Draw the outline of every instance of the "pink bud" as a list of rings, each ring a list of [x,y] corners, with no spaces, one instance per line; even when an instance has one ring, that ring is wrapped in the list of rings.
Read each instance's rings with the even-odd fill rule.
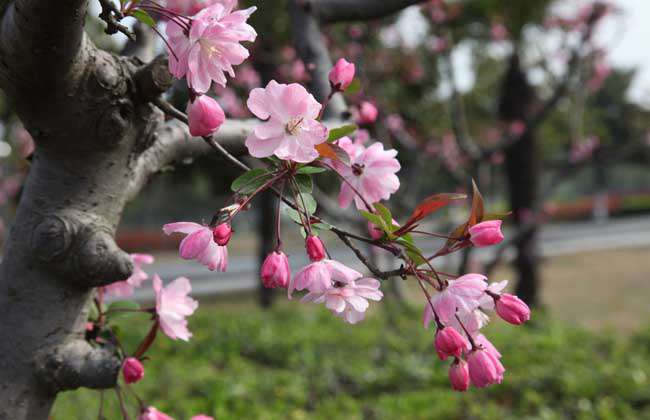
[[[188,104],[187,113],[189,122],[190,134],[195,137],[208,136],[216,132],[226,119],[224,112],[219,104],[212,98],[206,95],[200,95]]]
[[[231,226],[227,223],[223,223],[216,226],[213,230],[213,236],[214,242],[221,246],[226,246],[230,240],[232,236],[232,230]]]
[[[360,124],[371,124],[375,122],[378,116],[378,111],[375,105],[369,102],[365,101],[360,104],[357,121]]]
[[[468,340],[464,337],[452,327],[445,327],[437,331],[435,338],[435,347],[439,357],[443,360],[450,356],[460,357],[461,353],[469,346]]]
[[[190,420],[214,420],[214,418],[203,414],[199,414],[201,415],[197,415],[190,418]]]
[[[516,325],[522,324],[530,319],[530,310],[526,303],[524,302],[516,296],[509,294],[504,294],[496,298],[495,307],[498,315],[507,322]]]
[[[474,246],[481,247],[494,245],[500,243],[504,238],[504,237],[501,231],[502,220],[492,220],[479,223],[469,228],[470,239]]]
[[[150,406],[142,410],[137,420],[173,420],[171,417],[161,412],[154,407]]]
[[[129,357],[124,360],[122,368],[123,375],[125,383],[129,384],[139,382],[144,376],[144,368],[141,362],[137,358]]]
[[[453,390],[462,392],[466,391],[469,387],[470,378],[469,377],[469,371],[467,363],[463,360],[457,358],[454,362],[450,367],[449,372],[449,377]]]
[[[311,261],[315,262],[324,259],[326,256],[325,248],[323,242],[317,236],[310,235],[306,240],[306,251]]]
[[[274,251],[267,256],[261,268],[261,276],[264,286],[268,288],[286,288],[289,283],[291,275],[289,263],[286,254],[280,251]]]
[[[501,383],[503,379],[503,374],[505,370],[497,357],[482,348],[478,348],[470,353],[467,361],[471,383],[478,388],[482,388],[495,383]]]
[[[329,75],[329,80],[333,88],[338,91],[345,91],[353,81],[355,74],[355,64],[347,62],[344,58],[340,58],[330,72]]]

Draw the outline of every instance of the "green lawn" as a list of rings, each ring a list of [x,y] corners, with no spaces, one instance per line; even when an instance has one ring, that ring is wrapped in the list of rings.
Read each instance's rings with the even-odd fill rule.
[[[503,385],[461,394],[452,392],[447,384],[446,364],[438,360],[431,345],[432,335],[421,327],[419,309],[408,308],[390,316],[384,305],[375,306],[369,319],[355,326],[346,325],[320,307],[306,307],[296,301],[282,304],[273,311],[263,312],[246,303],[215,303],[201,307],[189,324],[196,336],[187,344],[160,337],[150,352],[151,360],[146,363],[146,378],[134,387],[145,400],[181,420],[202,412],[220,419],[503,419],[650,419],[650,327],[626,338],[605,333],[596,333],[551,320],[538,312],[528,327],[513,327],[497,321],[487,328],[487,333],[503,354],[507,372]],[[55,407],[52,419],[97,419],[98,392],[84,390],[61,395]],[[137,334],[145,334],[145,326],[129,317],[121,321],[131,329],[123,331],[132,350]],[[106,392],[107,419],[119,419],[113,392]]]

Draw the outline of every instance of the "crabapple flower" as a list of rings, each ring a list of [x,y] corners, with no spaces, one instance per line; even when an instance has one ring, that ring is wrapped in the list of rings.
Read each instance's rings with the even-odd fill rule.
[[[364,201],[371,204],[388,198],[399,189],[400,183],[399,178],[395,175],[401,168],[399,161],[395,158],[398,152],[394,149],[384,150],[383,144],[376,142],[366,148],[361,144],[353,143],[349,138],[345,137],[339,140],[339,146],[348,152],[350,159],[350,166],[339,164],[333,166],[345,180],[341,185],[340,193],[338,199],[340,207],[347,208],[353,200],[358,209],[367,209]]]
[[[253,7],[243,10],[232,11],[236,5],[236,0],[228,0],[211,5],[201,10],[191,18],[181,18],[169,21],[167,27],[167,37],[170,48],[169,61],[169,71],[177,78],[187,77],[187,81],[190,88],[197,93],[206,93],[210,88],[213,81],[221,86],[225,86],[227,81],[225,73],[235,77],[233,65],[240,65],[249,55],[248,50],[239,43],[243,41],[254,41],[257,35],[255,30],[245,22],[257,7]]]
[[[152,406],[144,408],[141,412],[137,420],[174,420],[173,418],[161,412]]]
[[[127,298],[133,295],[134,291],[134,288],[141,286],[142,282],[148,279],[149,275],[142,269],[142,265],[154,263],[154,257],[147,254],[136,254],[130,254],[134,267],[133,272],[128,279],[111,284],[103,288],[104,292],[107,295],[113,297]]]
[[[187,328],[187,322],[186,318],[194,313],[198,306],[198,302],[188,296],[191,289],[191,285],[189,279],[183,277],[179,277],[163,288],[162,280],[155,274],[153,278],[153,283],[156,299],[156,312],[162,331],[169,337],[174,340],[180,339],[188,342],[192,334]]]
[[[290,285],[288,292],[290,297],[294,290],[307,290],[313,293],[322,293],[331,287],[335,282],[346,284],[354,280],[362,277],[361,273],[333,260],[325,259],[319,261],[313,262],[300,270],[296,273],[293,280]]]
[[[319,237],[313,235],[309,235],[306,240],[305,245],[307,254],[312,262],[320,261],[326,257],[325,247],[322,241]]]
[[[370,124],[374,123],[377,119],[378,115],[378,111],[375,105],[368,101],[364,101],[359,105],[357,120],[358,124],[363,125]]]
[[[486,294],[480,299],[480,305],[481,309],[490,310],[494,310],[495,308],[493,295],[500,295],[503,290],[507,287],[508,281],[504,280],[500,282],[494,282],[489,284],[486,290]]]
[[[173,12],[179,14],[188,16],[189,15],[193,15],[197,13],[201,10],[207,7],[216,3],[223,3],[228,0],[166,0],[166,7]]]
[[[502,221],[500,220],[492,220],[488,221],[485,221],[472,226],[469,228],[470,240],[475,247],[484,247],[497,244],[503,241],[504,237],[501,231]]]
[[[353,80],[355,75],[355,64],[349,62],[343,58],[342,58],[337,61],[335,65],[332,69],[329,74],[329,80],[331,85],[334,90],[341,91],[345,91],[349,87]]]
[[[261,277],[263,281],[263,285],[268,288],[286,288],[289,284],[291,277],[291,273],[288,259],[285,253],[281,251],[274,251],[268,255],[262,265],[261,270]]]
[[[232,236],[232,230],[231,226],[227,223],[222,223],[218,225],[213,229],[213,239],[216,244],[220,246],[226,246],[230,240]]]
[[[462,392],[466,391],[469,387],[470,380],[469,375],[469,371],[467,363],[463,359],[456,358],[455,362],[450,366],[449,373],[449,377],[453,390]]]
[[[503,294],[500,296],[495,297],[495,305],[497,314],[504,320],[509,323],[516,325],[522,324],[530,319],[530,310],[526,303],[524,302],[516,296],[509,294]]]
[[[214,420],[214,418],[213,417],[202,414],[198,415],[197,415],[190,418],[190,420]]]
[[[435,338],[435,348],[441,360],[445,360],[446,358],[451,356],[460,357],[462,352],[466,349],[469,343],[467,339],[460,334],[457,330],[452,327],[444,327],[437,331]]]
[[[362,278],[357,280],[350,280],[346,282],[334,282],[331,287],[322,292],[311,292],[303,297],[302,302],[324,303],[329,310],[336,315],[343,318],[347,323],[356,324],[365,318],[365,312],[369,306],[368,300],[380,301],[384,295],[379,289],[381,284],[378,280],[371,278]]]
[[[188,222],[177,222],[164,225],[163,230],[166,235],[174,233],[182,233],[188,235],[180,242],[179,251],[181,258],[188,260],[196,260],[207,267],[212,271],[217,270],[223,272],[227,271],[228,261],[228,256],[227,247],[218,245],[214,240],[212,230],[205,226],[196,223]]]
[[[498,358],[491,353],[482,348],[478,348],[470,352],[467,361],[469,369],[469,374],[471,382],[475,387],[482,388],[489,385],[502,382],[505,370]]]
[[[188,103],[187,112],[190,134],[196,137],[202,137],[209,136],[215,133],[224,122],[226,118],[223,110],[216,100],[206,95],[200,95]]]
[[[124,360],[122,367],[122,371],[125,383],[129,384],[139,382],[144,376],[144,368],[141,362],[137,358],[129,357]]]
[[[455,280],[449,280],[449,285],[441,292],[432,297],[430,306],[428,302],[425,306],[425,310],[423,319],[425,328],[429,325],[434,318],[434,315],[431,306],[435,309],[440,321],[444,325],[449,325],[455,321],[455,316],[458,312],[460,318],[466,314],[469,314],[479,307],[481,300],[487,288],[486,277],[480,274],[474,274],[472,273],[461,276]]]
[[[256,127],[246,140],[245,144],[249,152],[253,157],[262,158],[274,155],[283,160],[288,160],[303,163],[311,162],[319,156],[315,146],[326,141],[327,137],[327,128],[317,120],[321,110],[321,106],[305,88],[298,84],[280,84],[273,80],[267,84],[266,88],[257,88],[252,90],[247,101],[247,106],[252,113],[259,118],[266,121]]]

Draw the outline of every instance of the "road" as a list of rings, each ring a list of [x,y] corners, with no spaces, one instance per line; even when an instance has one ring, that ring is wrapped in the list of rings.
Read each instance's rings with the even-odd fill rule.
[[[591,222],[575,222],[544,225],[541,232],[540,248],[542,256],[549,257],[582,252],[650,246],[650,216],[609,220],[599,224]],[[214,273],[194,262],[188,261],[172,256],[160,259],[145,270],[150,273],[158,273],[167,281],[184,275],[192,280],[192,295],[197,297],[252,290],[257,287],[259,281],[257,273],[258,267],[257,256],[243,256],[231,255],[227,273]],[[330,249],[332,257],[363,272],[363,267],[347,248]],[[290,255],[293,272],[309,262],[303,252],[299,250]],[[136,300],[150,300],[152,296],[150,287],[143,287],[136,292]],[[483,248],[476,251],[477,257],[484,261],[489,261],[495,249]],[[423,242],[423,249],[435,250],[437,245],[433,242]],[[451,258],[441,262],[442,265],[452,263]],[[506,253],[506,258],[512,257]]]

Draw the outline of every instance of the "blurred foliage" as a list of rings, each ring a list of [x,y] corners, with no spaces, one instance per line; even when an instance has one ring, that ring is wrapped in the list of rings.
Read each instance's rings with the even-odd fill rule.
[[[432,333],[422,330],[419,309],[408,309],[401,315],[387,317],[376,309],[370,318],[355,326],[346,325],[319,306],[298,308],[297,303],[272,312],[253,311],[249,306],[223,309],[205,305],[189,322],[195,335],[189,344],[172,342],[162,335],[150,351],[152,359],[146,362],[146,378],[134,387],[145,400],[181,420],[199,413],[207,413],[219,419],[431,419],[635,419],[650,418],[650,328],[627,340],[608,334],[596,334],[547,319],[539,311],[527,327],[515,327],[496,321],[486,332],[502,353],[507,372],[503,385],[461,394],[450,391],[447,379],[447,363],[438,360],[432,347]],[[84,390],[60,395],[51,418],[57,420],[97,418],[98,392]],[[132,349],[147,327],[127,317],[122,319],[128,349]],[[119,418],[113,392],[106,392],[106,415],[108,419]]]

